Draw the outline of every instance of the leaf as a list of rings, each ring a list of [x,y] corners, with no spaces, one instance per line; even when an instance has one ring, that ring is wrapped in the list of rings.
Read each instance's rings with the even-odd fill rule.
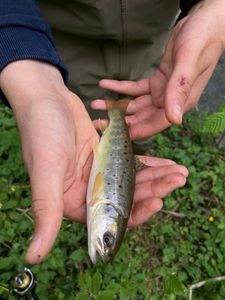
[[[221,112],[225,112],[225,105],[222,106],[222,108],[221,106],[219,111]]]
[[[113,300],[115,295],[115,292],[114,291],[106,290],[101,292],[100,292],[97,299],[100,300]]]
[[[94,295],[97,295],[100,289],[102,281],[102,277],[100,273],[97,271],[94,275],[92,279],[92,291]]]
[[[164,283],[164,290],[166,294],[172,294],[184,296],[186,295],[186,289],[182,283],[181,283],[176,275],[172,274],[165,278]]]
[[[83,249],[79,249],[75,250],[70,256],[70,260],[71,259],[75,262],[79,262],[85,257],[86,253]]]
[[[0,294],[6,292],[8,292],[9,294],[10,290],[8,288],[0,284]]]
[[[13,266],[14,262],[14,257],[7,257],[5,258],[1,258],[0,269],[0,270],[4,269],[8,269]]]
[[[87,300],[88,299],[88,295],[89,295],[87,291],[82,291],[80,292],[76,295],[75,300]]]
[[[120,292],[119,295],[119,299],[121,300],[125,300],[130,298],[127,296],[129,296],[126,291],[126,289],[122,288],[121,288],[119,292]]]
[[[84,290],[87,291],[87,290],[90,291],[92,290],[92,280],[90,274],[87,272],[83,274],[80,274],[78,278],[78,282],[79,288]]]
[[[129,284],[124,288],[123,288],[125,293],[127,293],[125,294],[131,296],[135,294],[136,294],[137,287],[138,285],[136,283],[130,282],[130,284]]]
[[[171,294],[167,295],[165,295],[167,296],[162,299],[164,300],[176,300],[177,297],[175,296],[177,295]]]
[[[203,125],[203,127],[202,131],[206,133],[217,134],[225,130],[225,111],[220,111],[222,112],[217,112],[205,118]]]
[[[154,294],[153,296],[152,294],[149,300],[160,300],[161,296],[160,298],[159,294]]]

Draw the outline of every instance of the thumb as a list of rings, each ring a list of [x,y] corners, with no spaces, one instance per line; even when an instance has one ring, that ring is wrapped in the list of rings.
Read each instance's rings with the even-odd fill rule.
[[[48,254],[54,243],[61,225],[63,213],[63,200],[62,202],[63,194],[63,169],[57,166],[55,167],[51,164],[46,166],[46,163],[40,162],[35,165],[30,175],[32,190],[32,205],[35,227],[33,238],[26,254],[26,262],[30,264],[36,264],[41,262]]]
[[[174,68],[170,77],[165,93],[165,111],[167,118],[171,123],[176,124],[182,124],[182,117],[185,110],[185,105],[188,100],[190,94],[194,83],[197,77],[202,71],[201,67],[199,68],[197,61],[198,57],[193,57],[193,51],[189,51],[192,55],[191,57],[190,54],[186,55],[182,51],[175,59]]]

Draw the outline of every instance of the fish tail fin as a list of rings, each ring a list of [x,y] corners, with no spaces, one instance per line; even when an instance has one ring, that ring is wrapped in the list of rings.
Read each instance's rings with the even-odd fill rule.
[[[107,111],[109,111],[115,108],[118,109],[125,114],[130,101],[132,101],[128,98],[122,98],[124,99],[114,100],[106,100],[106,105]]]

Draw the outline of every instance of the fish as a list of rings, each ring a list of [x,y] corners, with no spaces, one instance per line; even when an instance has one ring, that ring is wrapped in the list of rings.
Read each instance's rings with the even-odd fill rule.
[[[105,129],[99,142],[94,145],[94,155],[92,167],[90,174],[87,193],[87,218],[88,240],[88,250],[91,261],[95,264],[99,255],[105,263],[111,262],[120,248],[126,229],[132,206],[134,193],[135,179],[135,159],[129,134],[129,128],[125,121],[125,113],[130,99],[121,99],[119,100],[107,100],[106,102],[109,120],[109,125]]]

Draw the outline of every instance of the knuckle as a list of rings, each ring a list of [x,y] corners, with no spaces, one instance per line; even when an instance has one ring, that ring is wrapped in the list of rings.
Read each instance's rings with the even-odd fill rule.
[[[149,192],[145,193],[148,195],[145,195],[151,197],[155,196],[159,196],[158,193],[158,189],[157,184],[152,183],[154,182],[149,182],[147,191]]]
[[[140,88],[141,90],[142,85],[140,81],[134,81],[133,84],[135,89],[139,90]]]
[[[62,209],[63,211],[62,203],[59,201],[54,201],[54,203],[50,201],[43,197],[33,197],[32,202],[32,213],[36,223],[40,223],[42,219],[49,218],[49,222],[51,218],[52,215],[55,218],[62,215]]]
[[[186,101],[189,96],[192,88],[192,84],[191,83],[186,77],[182,76],[178,79],[177,86],[177,91],[180,96]]]
[[[39,221],[39,220],[42,216],[46,216],[48,212],[48,210],[45,204],[46,204],[46,199],[42,198],[33,198],[32,201],[32,211],[35,221]]]
[[[66,153],[65,152],[55,148],[54,147],[54,153],[52,150],[51,152],[45,151],[34,151],[32,158],[30,161],[29,170],[30,175],[34,174],[43,170],[48,170],[59,169],[64,164],[67,159]]]
[[[139,130],[135,127],[137,126],[130,126],[129,130],[130,136],[132,140],[138,138],[140,135]]]

